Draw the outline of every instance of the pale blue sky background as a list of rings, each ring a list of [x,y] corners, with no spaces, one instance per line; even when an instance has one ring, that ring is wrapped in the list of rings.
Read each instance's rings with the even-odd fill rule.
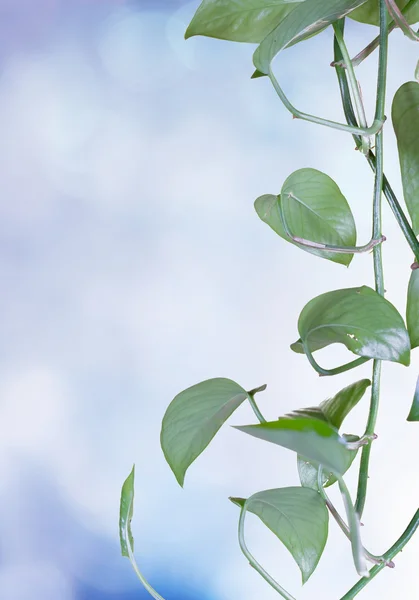
[[[237,510],[226,498],[298,483],[294,455],[225,427],[188,472],[184,491],[179,488],[159,448],[160,421],[169,402],[183,388],[216,375],[232,378],[248,389],[267,382],[269,388],[260,398],[261,409],[272,419],[292,409],[316,404],[351,382],[370,375],[370,365],[334,378],[319,379],[302,356],[291,353],[299,312],[308,300],[324,291],[373,283],[371,256],[356,257],[349,270],[302,252],[283,241],[257,219],[252,202],[262,193],[278,193],[285,178],[298,167],[316,167],[334,178],[350,203],[357,220],[360,244],[369,240],[372,176],[348,135],[291,119],[265,80],[251,81],[253,47],[200,38],[183,41],[183,32],[199,2],[60,0],[0,0],[0,178],[1,368],[0,387],[0,599],[5,600],[104,600],[146,598],[126,560],[119,556],[117,524],[120,487],[135,461],[137,470],[134,531],[138,561],[153,584],[169,600],[269,600],[278,597],[247,565],[236,543]],[[372,461],[369,497],[363,519],[365,546],[377,554],[393,543],[416,510],[418,494],[417,426],[406,421],[419,366],[415,352],[411,368],[384,365],[382,407]],[[337,599],[357,580],[347,542],[331,522],[329,543],[316,573],[302,590],[298,569],[289,554],[261,524],[249,517],[248,532],[250,549],[281,583],[300,599]],[[332,56],[332,35],[329,31],[284,53],[277,66],[282,83],[299,108],[341,120]],[[385,274],[388,297],[403,313],[411,257],[388,209],[384,208]],[[397,560],[397,569],[384,571],[362,594],[365,599],[417,598],[418,536]],[[391,36],[389,100],[402,82],[413,78],[417,47],[397,33]],[[386,171],[396,190],[402,192],[390,120],[386,127]],[[374,99],[376,56],[358,70],[371,119]],[[349,24],[351,53],[357,53],[377,32],[372,27]],[[362,433],[367,410],[367,397],[347,420],[346,431]],[[323,352],[323,364],[337,364],[346,353],[336,347]],[[246,405],[232,417],[231,425],[254,421]]]

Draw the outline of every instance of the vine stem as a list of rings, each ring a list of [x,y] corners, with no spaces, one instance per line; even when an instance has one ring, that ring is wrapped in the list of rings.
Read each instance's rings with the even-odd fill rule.
[[[344,124],[329,120],[306,113],[303,112],[294,107],[285,94],[274,75],[270,67],[268,75],[278,96],[284,105],[291,113],[295,118],[305,120],[317,124],[326,126],[335,129],[351,133],[357,135],[369,137],[375,134],[383,128],[384,120],[375,119],[371,127],[363,128],[346,124]]]
[[[350,531],[348,527],[328,496],[323,486],[322,477],[323,470],[322,465],[319,465],[318,472],[318,477],[317,481],[320,494],[325,502],[326,505],[341,530],[348,539],[351,540]],[[387,567],[394,568],[394,564],[392,561],[388,561],[382,556],[374,555],[364,548],[364,554],[368,561],[374,564],[380,564],[384,562]]]
[[[343,32],[336,22],[333,25],[335,36],[341,52],[344,61],[347,68],[347,74],[358,118],[357,120],[360,126],[364,128],[367,126],[365,111],[360,92],[359,84],[357,80],[352,62],[344,40]],[[372,144],[368,138],[362,138],[361,143],[361,147],[363,154],[367,154]]]
[[[379,44],[380,37],[377,36],[361,51],[351,60],[352,64],[354,67],[358,66],[373,52],[378,48]],[[408,15],[410,10],[417,2],[417,0],[409,0],[409,2],[405,5],[401,11],[400,11],[402,15]],[[342,59],[338,61],[333,61],[330,66],[338,66],[346,68],[345,60],[342,56]],[[389,34],[397,27],[396,23],[393,21],[389,23],[388,32]]]
[[[383,174],[383,191],[387,201],[399,226],[417,261],[419,262],[419,243],[413,230],[387,178]],[[353,109],[346,77],[346,70],[340,65],[341,53],[335,38],[335,58],[334,63],[338,80],[345,116],[348,123],[356,126],[357,123]],[[374,174],[376,170],[376,157],[371,150],[365,157]],[[357,148],[361,145],[361,136],[353,135],[354,140]],[[337,24],[343,29],[344,19]]]
[[[383,556],[386,561],[390,561],[402,550],[412,537],[419,525],[419,507],[406,529],[400,537]],[[352,600],[385,566],[385,562],[380,564],[375,566],[369,571],[369,578],[362,577],[340,600]]]
[[[380,34],[379,61],[377,83],[377,97],[375,118],[384,118],[387,69],[388,41],[388,14],[385,0],[379,0]],[[382,232],[382,212],[381,201],[383,182],[383,134],[381,130],[375,137],[376,157],[376,167],[374,187],[373,210],[373,224],[372,237],[379,237]],[[365,435],[370,435],[374,433],[378,414],[380,390],[381,360],[374,360],[373,364],[372,385],[370,406]],[[362,450],[355,510],[361,518],[364,508],[366,499],[369,465],[371,450],[371,444],[367,444]],[[382,249],[380,245],[374,247],[373,253],[375,288],[378,294],[384,297],[384,280],[382,260]]]
[[[254,568],[271,587],[286,600],[297,600],[277,583],[269,574],[258,562],[249,551],[246,544],[244,536],[244,529],[245,517],[247,509],[247,500],[241,508],[238,530],[239,545],[244,555],[249,562],[250,566]]]

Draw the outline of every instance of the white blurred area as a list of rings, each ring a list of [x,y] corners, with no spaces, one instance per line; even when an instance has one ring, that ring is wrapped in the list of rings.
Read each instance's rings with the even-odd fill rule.
[[[185,490],[180,490],[159,449],[160,421],[170,400],[181,390],[208,377],[229,376],[248,389],[268,382],[268,390],[260,399],[261,409],[272,419],[292,409],[315,404],[355,380],[370,375],[370,365],[332,379],[319,380],[303,358],[288,351],[297,336],[298,313],[309,299],[331,289],[373,283],[370,256],[355,258],[349,270],[306,254],[280,240],[256,218],[252,201],[261,194],[278,192],[291,171],[307,166],[323,170],[335,179],[353,207],[359,227],[359,244],[370,239],[364,215],[371,210],[372,175],[344,134],[291,120],[265,81],[250,81],[252,47],[199,38],[185,42],[182,36],[198,2],[184,4],[98,3],[90,0],[56,14],[34,47],[4,51],[0,81],[0,248],[2,348],[0,374],[0,599],[5,600],[79,600],[74,581],[85,582],[103,594],[138,589],[127,560],[119,556],[117,532],[120,487],[135,461],[137,477],[133,528],[139,562],[151,577],[175,576],[214,599],[272,600],[276,594],[249,568],[236,543],[237,510],[226,498],[298,482],[294,456],[225,427],[187,474]],[[374,449],[364,530],[367,548],[378,554],[394,542],[417,509],[417,430],[406,421],[419,366],[415,353],[411,370],[390,364],[384,367],[382,410]],[[249,545],[285,587],[303,600],[324,589],[328,598],[338,598],[357,580],[347,543],[332,522],[330,540],[314,578],[301,591],[298,571],[287,551],[249,517]],[[298,107],[340,120],[336,80],[330,67],[332,40],[328,32],[290,51],[289,62],[282,58],[277,68]],[[385,264],[388,298],[403,312],[411,259],[389,211],[385,206]],[[413,540],[397,561],[397,570],[381,574],[362,594],[365,599],[415,598],[419,538]],[[389,94],[413,75],[416,59],[415,46],[394,33],[391,48]],[[57,530],[57,541],[44,548],[43,524],[58,507],[72,525],[71,543]],[[359,70],[367,105],[373,104],[375,58]],[[386,172],[398,193],[397,158],[389,124]],[[374,29],[351,24],[353,50],[358,50],[376,34]],[[347,422],[353,433],[362,433],[367,410],[367,396]],[[38,483],[55,492],[42,497],[42,510],[33,513]],[[324,364],[337,364],[345,352],[334,349],[323,353]],[[254,420],[245,406],[230,421],[237,424]],[[315,61],[323,61],[320,75],[314,75]],[[29,493],[23,480],[33,470]],[[86,548],[84,535],[98,541]]]

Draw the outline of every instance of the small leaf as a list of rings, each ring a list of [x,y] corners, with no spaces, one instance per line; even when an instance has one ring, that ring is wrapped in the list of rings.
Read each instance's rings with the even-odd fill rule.
[[[279,52],[288,47],[310,37],[346,15],[356,8],[362,5],[366,0],[306,0],[302,3],[297,5],[264,39],[255,52],[253,59],[255,67],[262,73],[269,74],[270,66],[273,59]]]
[[[253,495],[246,501],[246,510],[258,516],[265,525],[274,533],[290,552],[301,570],[303,585],[308,580],[317,566],[325,546],[328,535],[328,511],[323,500],[318,493],[308,488],[296,487],[288,487],[263,491]],[[241,505],[242,499],[230,499],[237,504]]]
[[[412,220],[412,225],[415,233],[419,234],[419,163],[418,159],[419,151],[419,83],[411,81],[402,85],[396,93],[392,105],[392,120],[397,140],[404,197],[408,210]]]
[[[419,346],[419,269],[416,268],[412,270],[409,282],[407,298],[406,319],[407,329],[409,333],[412,349]]]
[[[348,266],[353,258],[353,254],[330,252],[300,245],[292,240],[285,231],[282,222],[279,208],[281,202],[284,217],[289,229],[295,237],[299,237],[309,241],[336,246],[354,246],[356,242],[356,232],[355,223],[349,205],[336,184],[329,176],[315,169],[306,168],[296,171],[286,179],[283,185],[280,196],[266,195],[259,197],[255,202],[255,208],[258,216],[274,230],[282,238],[308,252],[326,259]]]
[[[369,0],[359,8],[358,8],[349,15],[350,18],[362,23],[374,25],[379,25],[379,5],[377,0]],[[419,6],[415,3],[405,14],[410,25],[419,21]],[[397,0],[397,4],[399,8],[403,9],[405,5],[410,1],[408,0]]]
[[[130,557],[128,546],[134,551],[134,541],[131,530],[131,522],[133,515],[134,491],[135,465],[134,465],[129,475],[123,485],[121,493],[119,527],[121,552],[123,556]]]
[[[340,475],[345,473],[352,460],[352,453],[346,446],[345,441],[331,425],[324,421],[314,418],[290,415],[271,422],[261,424],[235,427],[239,430],[261,439],[284,447],[294,451],[307,459],[323,465],[332,472]]]
[[[411,422],[415,422],[419,421],[419,377],[418,377],[417,381],[413,400],[411,409],[407,418],[407,421]]]
[[[350,385],[339,391],[336,395],[331,398],[321,402],[320,407],[329,422],[339,430],[344,420],[349,413],[358,403],[364,395],[367,388],[371,385],[371,381],[368,379],[362,379]]]
[[[167,461],[181,486],[183,486],[184,478],[187,469],[208,445],[222,425],[241,404],[249,397],[247,392],[235,382],[224,378],[216,378],[202,382],[187,389],[176,396],[167,409],[162,422],[161,439],[161,446]]]
[[[301,0],[204,0],[199,7],[192,20],[184,36],[188,38],[197,35],[212,37],[231,41],[257,43],[261,42],[265,37],[288,13],[292,11]]]
[[[320,295],[309,302],[301,312],[298,323],[300,339],[290,347],[296,352],[304,353],[304,343],[311,352],[335,343],[342,343],[351,351],[359,356],[396,362],[408,366],[410,362],[410,340],[402,318],[394,306],[372,289],[366,286],[337,290]]]

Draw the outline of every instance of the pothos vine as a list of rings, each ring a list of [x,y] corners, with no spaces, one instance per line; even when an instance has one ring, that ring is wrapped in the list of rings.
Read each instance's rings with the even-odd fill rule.
[[[257,561],[245,544],[244,527],[247,512],[253,512],[286,546],[299,566],[304,584],[315,570],[327,541],[329,513],[350,541],[355,569],[361,578],[340,600],[351,600],[384,568],[394,566],[393,560],[411,538],[419,525],[419,508],[397,541],[380,556],[373,555],[361,544],[360,521],[366,501],[369,466],[379,408],[380,380],[383,360],[409,366],[411,350],[419,345],[419,121],[419,82],[408,81],[397,91],[392,104],[392,121],[397,140],[404,197],[410,219],[405,213],[384,174],[383,135],[386,126],[385,103],[389,33],[399,27],[411,41],[419,41],[419,35],[410,26],[419,20],[419,0],[233,0],[203,0],[187,29],[186,36],[200,35],[240,42],[259,43],[253,58],[255,67],[254,78],[267,77],[284,105],[294,117],[351,134],[360,153],[364,155],[374,174],[371,239],[364,245],[356,245],[356,228],[350,207],[336,183],[325,173],[305,168],[292,173],[284,182],[280,194],[259,196],[254,205],[258,216],[282,238],[306,251],[339,264],[349,265],[354,255],[372,250],[375,289],[365,286],[329,291],[313,299],[303,308],[298,321],[299,338],[290,349],[304,355],[320,376],[334,376],[372,360],[372,378],[356,381],[316,407],[299,409],[272,422],[266,420],[254,399],[267,385],[248,391],[230,379],[214,378],[190,387],[176,396],[162,419],[161,448],[179,484],[183,485],[186,470],[208,445],[225,421],[246,400],[250,404],[259,423],[236,428],[243,432],[296,452],[301,487],[278,488],[255,493],[249,498],[230,498],[240,509],[238,532],[240,548],[252,567],[285,599],[296,600]],[[334,30],[334,58],[331,64],[336,71],[346,123],[337,122],[297,110],[287,97],[271,64],[280,52],[328,28]],[[381,246],[384,241],[381,216],[382,194],[386,199],[414,257],[407,295],[406,323],[398,311],[385,297]],[[122,554],[128,556],[141,582],[155,599],[163,600],[142,575],[135,562],[130,522],[133,514],[134,467],[121,489],[120,536]],[[372,124],[368,125],[355,68],[377,48],[379,53],[375,112]],[[379,26],[379,35],[352,60],[346,47],[344,27],[346,17]],[[339,433],[343,421],[370,387],[370,408],[363,436]],[[328,368],[319,365],[313,353],[333,343],[340,343],[358,357],[340,366]],[[359,451],[361,455],[356,498],[354,503],[343,478]],[[327,495],[326,488],[336,483],[342,495],[347,523]],[[407,421],[419,421],[419,383]]]

